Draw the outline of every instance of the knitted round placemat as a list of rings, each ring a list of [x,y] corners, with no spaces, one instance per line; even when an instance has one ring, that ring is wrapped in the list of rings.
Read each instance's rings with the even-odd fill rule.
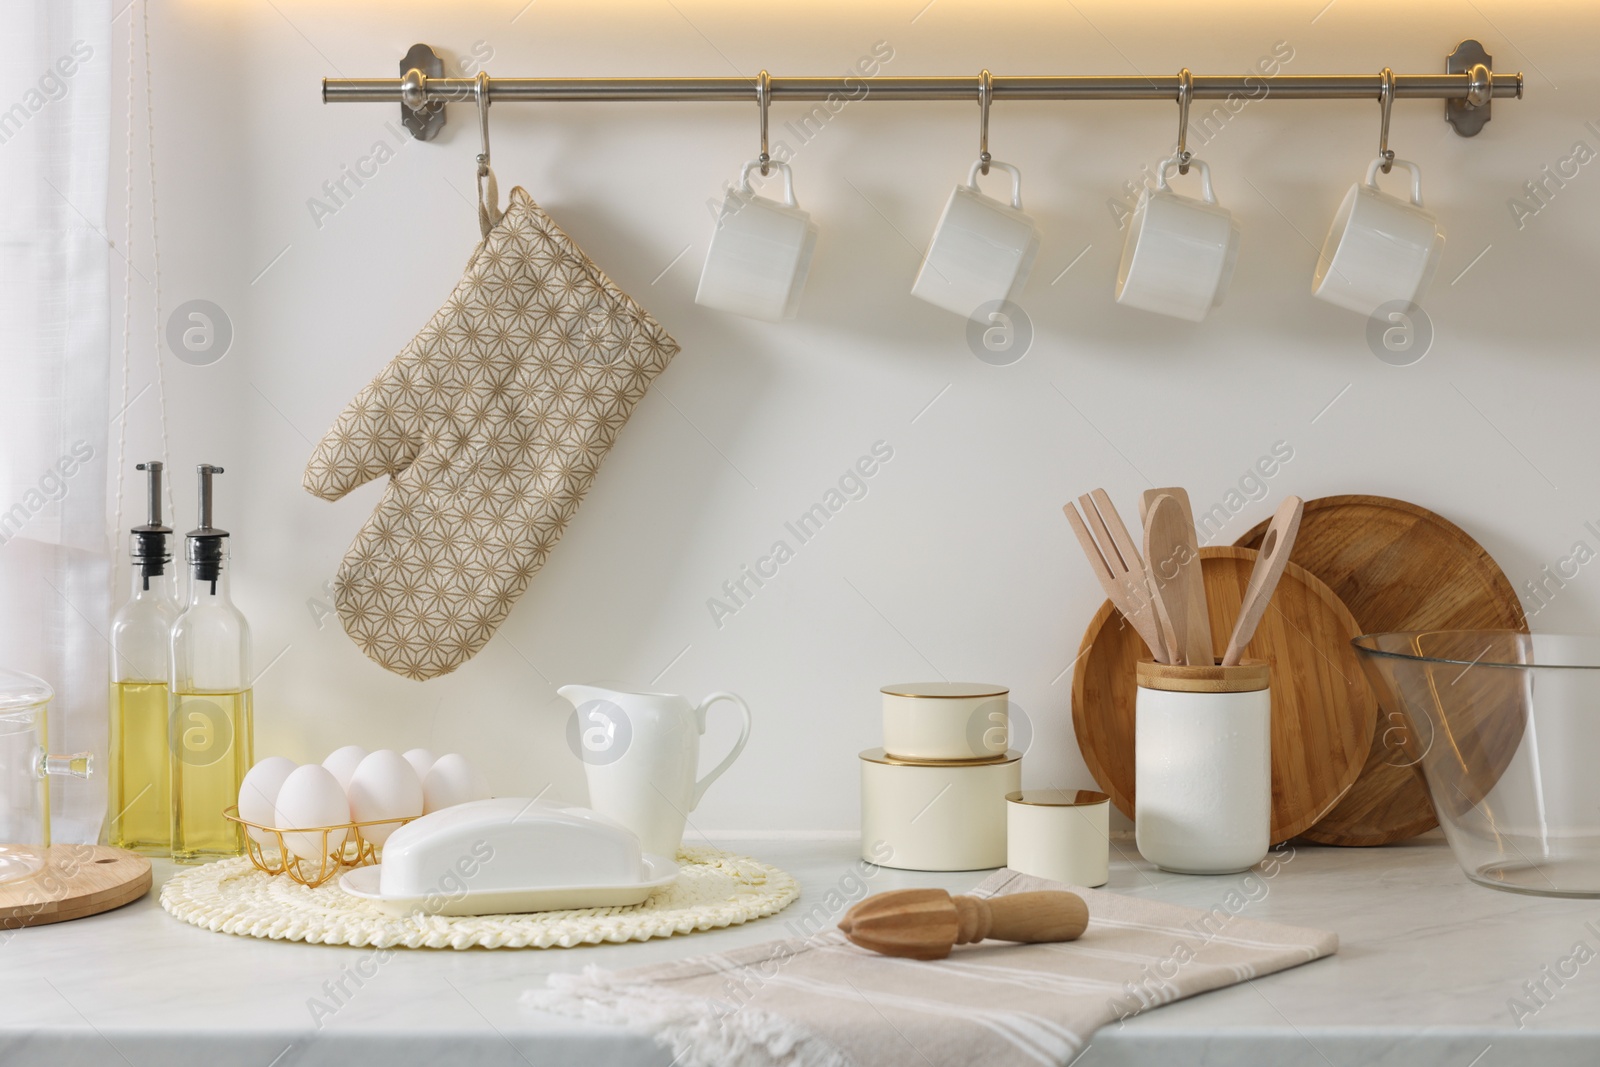
[[[799,896],[798,881],[781,869],[715,848],[685,846],[680,850],[678,879],[639,905],[509,915],[457,917],[416,913],[399,918],[339,889],[336,879],[314,889],[258,870],[244,857],[220,861],[178,873],[163,886],[160,899],[164,909],[176,918],[213,931],[260,938],[358,946],[428,948],[542,948],[643,940],[735,925],[777,913]]]

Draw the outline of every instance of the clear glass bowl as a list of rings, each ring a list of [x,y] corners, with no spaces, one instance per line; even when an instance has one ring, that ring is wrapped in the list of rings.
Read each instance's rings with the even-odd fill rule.
[[[1493,888],[1551,896],[1600,896],[1600,778],[1595,761],[1600,752],[1600,636],[1536,635],[1490,630],[1371,633],[1352,642],[1386,712],[1399,712],[1405,722],[1390,722],[1385,739],[1397,762],[1419,766],[1453,855],[1471,880]]]

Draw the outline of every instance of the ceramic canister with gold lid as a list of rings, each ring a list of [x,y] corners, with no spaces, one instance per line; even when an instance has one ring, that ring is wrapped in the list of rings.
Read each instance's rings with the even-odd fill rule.
[[[968,761],[1003,756],[1009,748],[1009,688],[991,683],[950,682],[923,682],[888,685],[881,688],[884,749],[891,758],[928,761]]]
[[[1109,796],[1103,792],[1047,788],[1021,790],[1007,794],[1007,866],[1015,871],[1074,885],[1097,887],[1109,881]]]
[[[1007,855],[1006,795],[1020,789],[1021,752],[1011,751],[987,759],[963,761],[918,761],[890,757],[880,748],[860,753],[862,854],[870,862],[901,869],[935,871],[974,870],[1005,866]]]

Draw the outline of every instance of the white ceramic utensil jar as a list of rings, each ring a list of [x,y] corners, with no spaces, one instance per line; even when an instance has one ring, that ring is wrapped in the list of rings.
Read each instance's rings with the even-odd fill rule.
[[[820,230],[795,200],[791,170],[785,162],[769,161],[767,167],[782,172],[784,199],[780,202],[757,194],[750,185],[751,172],[762,164],[753,160],[742,167],[739,187],[726,193],[695,298],[698,304],[766,321],[780,321],[796,315]]]
[[[1351,185],[1333,221],[1318,260],[1312,287],[1315,297],[1368,316],[1386,302],[1414,302],[1422,296],[1436,271],[1445,241],[1434,215],[1424,209],[1420,189],[1420,169],[1412,162],[1394,159],[1393,166],[1407,169],[1411,175],[1410,201],[1380,191],[1375,180],[1384,160],[1381,156],[1370,163],[1365,181]]]
[[[1024,286],[1040,245],[1040,232],[1034,221],[1022,211],[1019,170],[1014,165],[992,160],[986,166],[981,159],[972,164],[966,184],[955,186],[939,221],[911,291],[912,295],[967,318],[985,304],[1012,299]],[[978,171],[1001,170],[1012,177],[1012,193],[1009,203],[987,196],[977,188]]]
[[[1168,185],[1168,172],[1181,164],[1175,156],[1161,163],[1155,189],[1146,187],[1131,219],[1116,282],[1115,298],[1117,303],[1191,321],[1202,321],[1212,307],[1220,305],[1232,279],[1239,249],[1240,227],[1231,213],[1217,203],[1207,163],[1193,158],[1188,165],[1201,171],[1203,199],[1182,196]]]
[[[1087,790],[1031,789],[1007,794],[1007,866],[1019,872],[1079,886],[1096,887],[1109,881],[1109,795]]]
[[[1137,666],[1135,745],[1135,837],[1141,855],[1166,871],[1190,874],[1223,874],[1248,870],[1265,857],[1270,844],[1271,796],[1270,671],[1265,661],[1246,661],[1234,667],[1179,666],[1142,661]]]
[[[892,758],[921,760],[964,761],[987,759],[1003,755],[1008,749],[1009,704],[1007,687],[983,683],[898,683],[881,688],[882,700],[884,751]]]

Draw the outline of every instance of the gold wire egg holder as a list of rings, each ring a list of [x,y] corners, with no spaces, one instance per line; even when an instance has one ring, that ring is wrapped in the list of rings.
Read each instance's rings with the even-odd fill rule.
[[[255,868],[269,875],[287,874],[292,881],[310,888],[320,886],[342,871],[379,862],[380,849],[362,834],[363,828],[382,826],[400,827],[416,817],[348,823],[319,827],[281,829],[244,820],[237,814],[237,804],[222,811],[225,818],[241,827],[248,857]],[[285,834],[307,835],[321,833],[321,861],[304,859],[288,848],[284,838]],[[253,834],[252,830],[257,831],[276,844],[276,855]]]

